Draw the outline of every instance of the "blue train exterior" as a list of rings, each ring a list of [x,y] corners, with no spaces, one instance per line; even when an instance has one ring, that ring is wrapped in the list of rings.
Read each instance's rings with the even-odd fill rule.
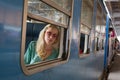
[[[90,52],[89,56],[81,58],[79,56],[79,48],[80,40],[77,38],[80,36],[79,31],[80,33],[81,15],[81,8],[82,0],[73,0],[73,8],[71,24],[72,27],[69,30],[71,36],[70,41],[70,53],[68,61],[65,63],[36,73],[30,75],[26,75],[23,71],[22,67],[21,66],[21,48],[22,36],[23,22],[24,4],[24,0],[11,0],[13,1],[7,0],[0,0],[0,43],[0,80],[96,80],[100,79],[106,68],[107,62],[107,49],[108,45],[104,42],[104,45],[107,45],[102,49],[101,49],[98,51],[94,51],[95,46],[94,45],[94,41],[89,46]],[[106,16],[105,18],[106,22],[105,26],[107,31],[109,27],[109,18],[107,22],[107,14],[108,13],[104,12]],[[96,20],[95,16],[91,19],[93,20],[92,24],[94,27],[95,23],[95,19]],[[98,1],[102,4],[102,8],[105,12],[105,8],[102,2],[103,1]],[[103,38],[108,38],[108,32],[106,32],[106,36]],[[94,10],[95,12],[96,11],[95,7],[94,6]],[[95,15],[97,14],[94,12],[94,16]],[[94,0],[94,4],[96,0]],[[108,39],[105,40],[108,41]]]

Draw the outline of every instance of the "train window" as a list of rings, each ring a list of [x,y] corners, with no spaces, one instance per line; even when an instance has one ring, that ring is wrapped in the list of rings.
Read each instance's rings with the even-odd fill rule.
[[[83,24],[81,24],[80,33],[81,31],[80,36],[80,43],[79,56],[81,57],[88,56],[88,55],[90,52],[90,50],[88,46],[89,46],[89,38],[90,28]]]
[[[100,34],[100,33],[96,31],[95,34],[95,51],[98,51],[100,46],[100,43],[99,45],[100,42],[100,37],[101,39]]]
[[[95,39],[95,50],[98,51],[99,49],[99,43],[98,45],[99,41],[99,38],[97,36]]]
[[[89,45],[89,35],[82,33],[81,32],[80,43],[79,56],[82,57],[88,56],[89,52],[88,43]]]
[[[37,23],[33,22],[35,23],[27,22],[26,38],[26,45],[25,54],[24,56],[25,64],[34,64],[34,63],[43,61],[50,60],[57,58],[59,54],[58,55],[59,51],[59,47],[60,33],[60,28],[51,24],[47,24],[43,22]],[[50,45],[50,42],[52,42],[53,39],[53,41],[52,45]],[[49,51],[51,52],[49,55]],[[44,53],[46,54],[42,54],[42,53],[46,52]],[[48,47],[46,46],[50,46]],[[38,48],[38,52],[37,50]],[[40,50],[40,54],[39,52]],[[51,46],[51,49],[50,47]],[[43,52],[42,51],[43,49]]]
[[[102,25],[102,22],[101,24],[102,20],[102,16],[103,14],[102,9],[98,1],[97,3],[97,7],[96,16],[96,20],[95,33],[95,51],[101,50],[100,49],[101,39],[102,39],[101,35],[101,31],[102,27],[101,29]],[[101,14],[102,14],[102,15],[101,16]]]
[[[82,3],[81,18],[81,23],[80,28],[79,32],[80,30],[80,35],[79,42],[80,40],[79,49],[79,56],[81,57],[85,57],[89,55],[90,52],[89,43],[90,45],[89,40],[89,35],[91,30],[92,24],[91,26],[92,22],[93,10],[93,6],[94,0],[83,0]]]
[[[102,36],[101,34],[102,38],[102,42],[103,46],[102,44],[102,49],[104,49],[105,38],[105,34],[106,22],[106,15],[104,14],[102,19],[103,23],[101,27],[101,32]]]
[[[55,2],[51,0],[41,0],[43,1],[37,0],[25,0],[24,8],[23,23],[22,36],[21,55],[21,64],[23,71],[26,75],[29,75],[34,73],[39,72],[44,70],[64,63],[67,62],[69,53],[69,39],[68,30],[71,18],[70,18],[71,16],[69,12],[69,11],[58,5],[56,1]],[[71,0],[67,2],[69,4],[67,5],[72,5],[72,0]],[[69,10],[70,9],[72,9],[71,6],[69,6]],[[64,2],[63,0],[63,2],[61,1],[63,4]],[[68,8],[68,6],[67,7],[64,8]]]

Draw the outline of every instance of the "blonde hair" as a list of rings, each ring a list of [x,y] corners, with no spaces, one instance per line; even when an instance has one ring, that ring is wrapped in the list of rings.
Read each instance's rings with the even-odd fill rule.
[[[42,31],[40,31],[39,35],[36,46],[36,51],[43,61],[45,58],[45,54],[46,56],[45,51],[45,40],[44,42],[45,31],[49,28],[54,28],[58,30],[58,35],[55,42],[54,42],[52,46],[54,49],[58,49],[59,42],[60,38],[60,33],[59,28],[54,25],[50,24],[46,25]]]

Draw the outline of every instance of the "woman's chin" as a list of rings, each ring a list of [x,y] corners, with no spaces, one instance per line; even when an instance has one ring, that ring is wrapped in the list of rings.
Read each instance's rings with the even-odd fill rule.
[[[53,44],[50,42],[45,44],[49,46]]]

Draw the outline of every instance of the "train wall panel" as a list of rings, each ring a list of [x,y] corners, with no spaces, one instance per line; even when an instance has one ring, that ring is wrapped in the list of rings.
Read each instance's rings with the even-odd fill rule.
[[[79,58],[78,53],[78,41],[77,36],[79,32],[80,22],[80,8],[81,0],[74,0],[74,11],[72,12],[76,12],[73,15],[72,27],[73,31],[72,38],[73,38],[71,44],[71,52],[70,57],[67,63],[57,66],[41,72],[28,76],[23,73],[20,64],[20,58],[21,40],[22,23],[23,5],[23,0],[12,0],[11,2],[8,0],[1,0],[0,3],[0,9],[2,9],[2,11],[0,11],[0,15],[4,17],[5,18],[0,18],[0,35],[5,37],[0,37],[0,52],[3,52],[1,53],[0,54],[0,76],[0,80],[97,80],[99,75],[101,75],[103,68],[103,52],[97,53],[96,54],[92,53],[87,57],[85,58]]]

